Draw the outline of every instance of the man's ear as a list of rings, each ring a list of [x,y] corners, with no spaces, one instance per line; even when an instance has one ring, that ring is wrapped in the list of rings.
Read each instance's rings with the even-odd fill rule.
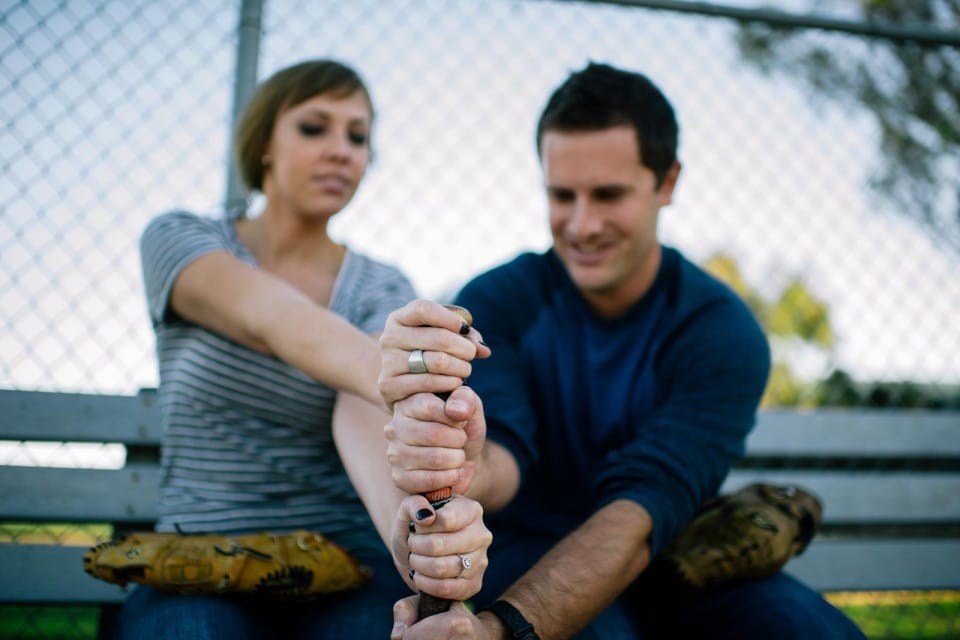
[[[665,174],[662,182],[658,190],[661,206],[666,206],[672,202],[673,193],[677,183],[682,166],[679,161],[675,161]]]

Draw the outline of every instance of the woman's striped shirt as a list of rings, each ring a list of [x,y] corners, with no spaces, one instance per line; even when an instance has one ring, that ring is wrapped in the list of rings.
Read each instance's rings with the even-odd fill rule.
[[[255,266],[255,259],[235,235],[234,216],[212,219],[176,210],[153,219],[141,236],[141,256],[149,314],[155,330],[159,373],[159,399],[163,420],[162,475],[158,530],[172,530],[177,526],[187,532],[246,532],[305,528],[320,532],[354,552],[385,553],[384,547],[342,466],[332,438],[331,417],[337,392],[275,358],[263,355],[178,317],[168,306],[173,281],[188,263],[209,252],[226,251]],[[368,334],[382,330],[388,314],[415,297],[412,285],[397,269],[348,250],[334,285],[329,308]]]

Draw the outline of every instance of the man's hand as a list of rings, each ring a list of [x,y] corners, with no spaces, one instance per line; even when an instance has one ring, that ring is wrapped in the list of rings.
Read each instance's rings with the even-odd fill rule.
[[[486,426],[481,399],[468,387],[462,386],[452,392],[446,402],[432,393],[420,393],[395,403],[393,419],[383,429],[388,442],[387,455],[395,485],[407,493],[423,493],[451,486],[455,494],[466,494],[475,476],[482,454],[486,431]]]
[[[394,606],[394,625],[389,640],[434,640],[438,638],[457,639],[495,640],[501,637],[500,624],[495,617],[488,613],[481,616],[474,615],[462,602],[454,602],[449,611],[417,621],[417,600],[419,596],[412,596],[397,602]]]
[[[472,359],[488,357],[492,351],[482,343],[482,337],[477,330],[467,326],[457,313],[437,303],[426,300],[415,300],[390,314],[380,337],[381,369],[377,384],[387,408],[392,408],[397,401],[417,393],[428,392],[440,393],[452,391],[461,385],[471,372]],[[427,373],[411,373],[409,361],[412,350],[421,349]]]
[[[482,578],[488,563],[487,551],[493,536],[482,521],[483,509],[476,501],[460,496],[456,497],[439,510],[432,509],[428,500],[421,495],[411,495],[401,503],[392,529],[391,549],[398,571],[410,587],[452,600],[465,600],[477,594],[482,586]]]

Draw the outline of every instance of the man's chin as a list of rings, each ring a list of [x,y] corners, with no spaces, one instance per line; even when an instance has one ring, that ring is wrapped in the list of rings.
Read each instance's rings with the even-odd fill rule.
[[[596,266],[586,267],[582,265],[568,266],[568,272],[575,285],[582,291],[593,293],[602,293],[609,288],[609,276],[606,270],[601,266]]]

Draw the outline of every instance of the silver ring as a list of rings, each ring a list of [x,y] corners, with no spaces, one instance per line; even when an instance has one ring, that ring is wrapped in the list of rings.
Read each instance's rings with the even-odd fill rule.
[[[408,358],[408,366],[410,374],[418,374],[429,373],[423,357],[423,351],[420,349],[415,349],[410,354]]]
[[[473,565],[472,559],[469,556],[462,554],[457,553],[459,554],[455,554],[460,558],[462,568],[458,578],[463,578],[466,571],[472,567]]]

